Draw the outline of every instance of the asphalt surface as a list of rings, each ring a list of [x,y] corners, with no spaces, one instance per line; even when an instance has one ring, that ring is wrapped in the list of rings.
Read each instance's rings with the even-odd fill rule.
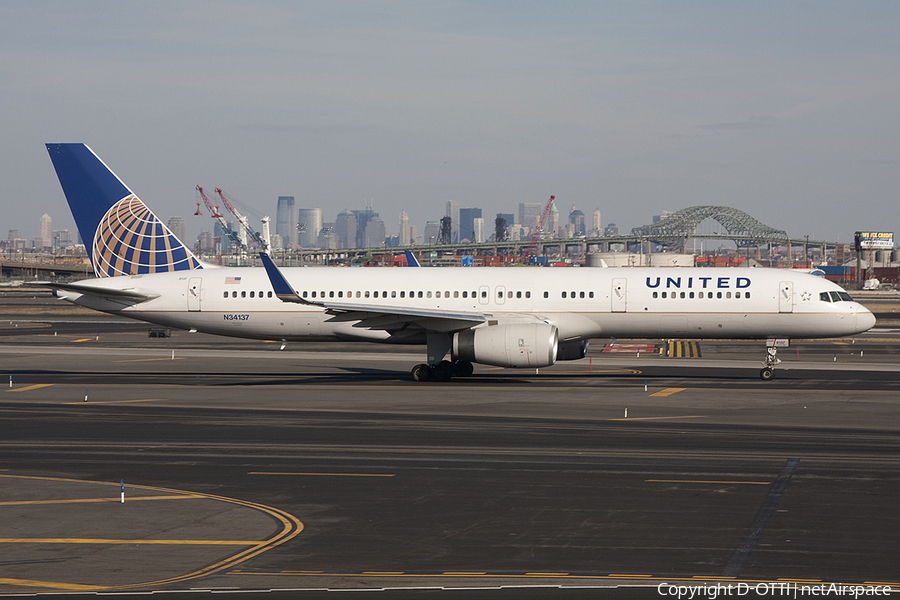
[[[771,383],[757,378],[763,351],[759,344],[700,342],[701,359],[603,352],[608,340],[594,342],[589,358],[532,372],[479,367],[474,376],[443,384],[410,382],[407,370],[422,358],[420,348],[331,343],[289,344],[232,340],[174,331],[171,338],[147,338],[148,326],[92,313],[65,312],[44,298],[0,297],[0,382],[12,377],[0,400],[0,593],[119,593],[155,590],[385,589],[402,598],[441,588],[445,597],[594,597],[598,593],[656,594],[660,583],[725,582],[732,585],[900,584],[898,388],[900,335],[884,330],[852,340],[801,341],[780,354],[785,360]]]

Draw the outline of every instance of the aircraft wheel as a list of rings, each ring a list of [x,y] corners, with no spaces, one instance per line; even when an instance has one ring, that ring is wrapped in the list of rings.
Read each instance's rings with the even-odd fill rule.
[[[474,371],[474,365],[469,361],[464,360],[460,360],[453,363],[453,376],[468,377],[472,375]]]
[[[413,380],[418,382],[427,381],[431,378],[431,370],[429,366],[425,364],[417,364],[411,371],[411,375]]]
[[[760,372],[760,376],[762,380],[767,381],[772,380],[774,376],[774,372],[773,369],[766,367],[768,368],[763,368]]]
[[[448,361],[443,361],[434,367],[432,372],[432,376],[435,381],[449,381],[453,373],[452,364]]]

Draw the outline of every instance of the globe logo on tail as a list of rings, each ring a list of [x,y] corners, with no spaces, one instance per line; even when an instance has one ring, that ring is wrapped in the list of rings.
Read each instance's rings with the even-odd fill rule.
[[[201,265],[188,249],[156,216],[140,199],[131,194],[117,202],[109,209],[101,220],[94,236],[92,248],[92,259],[96,277],[108,277],[200,269]]]

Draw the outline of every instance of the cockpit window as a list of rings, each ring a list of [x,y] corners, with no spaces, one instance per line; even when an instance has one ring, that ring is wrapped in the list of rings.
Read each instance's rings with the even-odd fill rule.
[[[828,292],[821,292],[819,296],[820,297],[820,301],[829,302],[830,304],[831,300]]]
[[[838,292],[838,294],[841,300],[850,302],[854,301],[850,295],[846,292]]]
[[[832,291],[830,293],[829,291],[832,301],[833,302],[837,302],[841,301],[841,299],[838,293],[839,292]]]

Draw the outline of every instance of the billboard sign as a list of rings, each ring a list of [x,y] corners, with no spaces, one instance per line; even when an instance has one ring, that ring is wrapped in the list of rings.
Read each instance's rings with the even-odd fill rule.
[[[893,232],[856,232],[855,236],[856,250],[882,249],[893,249],[894,245],[893,238]]]

